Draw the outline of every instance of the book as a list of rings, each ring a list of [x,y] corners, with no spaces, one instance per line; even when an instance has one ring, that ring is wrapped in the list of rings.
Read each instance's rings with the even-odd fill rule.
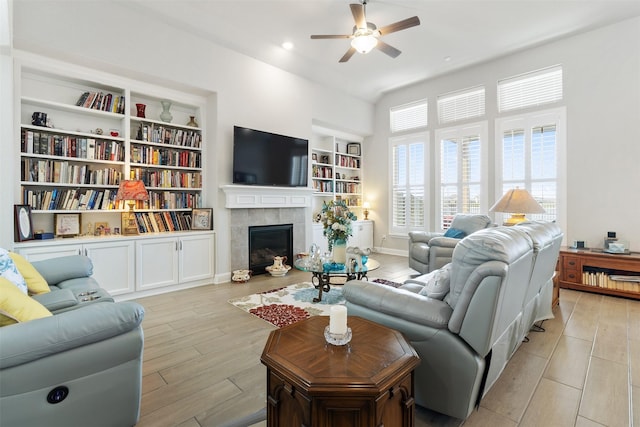
[[[83,106],[90,94],[90,92],[86,91],[80,96],[76,103],[76,106]]]

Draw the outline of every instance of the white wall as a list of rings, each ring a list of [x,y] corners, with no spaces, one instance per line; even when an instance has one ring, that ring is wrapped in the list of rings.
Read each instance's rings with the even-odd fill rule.
[[[238,125],[310,139],[312,121],[319,121],[363,135],[371,134],[373,106],[368,103],[319,86],[309,81],[191,35],[184,31],[153,20],[117,2],[102,0],[88,2],[51,0],[44,2],[16,2],[14,9],[14,48],[23,50],[155,84],[191,86],[197,93],[209,93],[206,123],[209,142],[207,154],[207,181],[206,205],[216,207],[214,216],[217,239],[216,273],[229,272],[229,224],[233,219],[224,207],[223,195],[218,186],[232,182],[232,126]],[[10,243],[4,238],[0,245],[7,247]],[[4,139],[0,144],[15,144]],[[3,219],[3,229],[9,228]]]
[[[487,115],[489,122],[489,140],[494,141],[494,120],[499,117],[496,106],[496,80],[561,63],[564,71],[564,101],[559,104],[567,107],[567,225],[565,230],[565,241],[584,240],[594,247],[601,246],[607,231],[616,231],[619,238],[630,241],[632,250],[640,251],[640,125],[640,18],[634,18],[623,22],[505,57],[386,94],[376,105],[374,136],[367,140],[365,179],[369,199],[373,201],[376,210],[371,216],[375,221],[375,245],[380,247],[382,235],[388,234],[389,206],[387,182],[388,156],[379,153],[388,153],[389,122],[388,113],[389,107],[427,97],[430,103],[429,123],[437,124],[435,102],[437,95],[482,84],[486,85]],[[390,251],[407,251],[407,239],[388,236],[383,247]],[[494,203],[494,183],[490,181],[489,206]],[[429,212],[430,224],[433,228],[434,208],[433,203]],[[494,165],[494,151],[490,150],[490,171]],[[429,126],[430,136],[434,142],[433,126]]]

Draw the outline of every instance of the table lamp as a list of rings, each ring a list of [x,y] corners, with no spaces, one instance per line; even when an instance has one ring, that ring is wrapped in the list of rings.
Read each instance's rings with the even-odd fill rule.
[[[122,226],[122,235],[138,235],[139,233],[137,223],[133,209],[136,201],[140,200],[144,201],[149,199],[149,195],[142,181],[140,180],[125,180],[120,183],[118,191],[116,196],[116,200],[124,200],[129,206],[129,210],[121,214]]]
[[[508,190],[502,197],[489,211],[492,212],[512,213],[511,217],[502,224],[509,226],[526,221],[525,214],[530,213],[545,213],[544,209],[530,194],[526,189],[521,189],[517,188]]]
[[[368,220],[369,208],[370,210],[371,206],[369,202],[364,202],[363,204],[363,208],[364,220]]]

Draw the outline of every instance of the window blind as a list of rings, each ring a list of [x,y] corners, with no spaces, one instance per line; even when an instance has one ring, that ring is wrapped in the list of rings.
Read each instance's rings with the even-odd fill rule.
[[[468,89],[438,96],[437,103],[439,124],[442,124],[470,118],[479,117],[485,114],[485,87],[476,87]]]
[[[428,123],[428,106],[426,99],[403,105],[390,108],[390,129],[392,133],[424,127],[426,127]]]
[[[501,80],[498,83],[498,109],[501,112],[550,103],[558,101],[563,98],[563,83],[562,85],[563,71],[560,65]]]

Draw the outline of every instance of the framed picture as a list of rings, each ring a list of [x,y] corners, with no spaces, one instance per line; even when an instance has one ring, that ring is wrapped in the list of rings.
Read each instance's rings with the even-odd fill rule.
[[[191,230],[211,230],[213,227],[212,208],[195,208],[192,211]]]
[[[353,155],[357,155],[357,156],[361,155],[361,147],[360,143],[348,143],[347,146],[347,153]]]
[[[76,236],[80,234],[80,213],[74,213],[72,214],[55,214],[55,232],[56,236],[67,237],[71,237]]]
[[[95,225],[94,235],[97,236],[103,236],[107,234],[107,230],[109,229],[109,225],[108,222],[96,222]]]
[[[340,173],[336,172],[335,174],[335,178],[339,180],[340,178],[341,180],[341,176]]]
[[[14,242],[20,242],[33,239],[33,228],[31,212],[31,207],[28,205],[14,205]]]
[[[317,162],[318,158],[317,160],[317,155],[316,153],[312,153],[312,161]]]

